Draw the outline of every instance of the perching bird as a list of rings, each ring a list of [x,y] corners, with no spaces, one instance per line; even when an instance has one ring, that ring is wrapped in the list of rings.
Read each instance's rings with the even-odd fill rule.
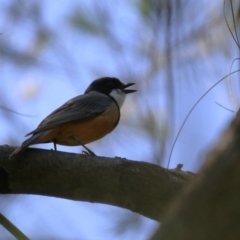
[[[34,144],[54,142],[54,148],[56,151],[56,144],[70,146],[82,145],[87,150],[89,154],[94,154],[91,150],[86,147],[85,144],[95,141],[103,137],[112,131],[118,124],[120,117],[120,109],[124,102],[126,94],[135,92],[137,90],[125,89],[135,84],[133,83],[124,84],[119,79],[111,77],[103,77],[92,82],[86,90],[84,94],[71,99],[54,111],[42,121],[36,129],[26,135],[27,136],[32,135],[29,139],[25,140],[20,147],[13,152],[10,157],[14,156],[25,149],[29,146]]]

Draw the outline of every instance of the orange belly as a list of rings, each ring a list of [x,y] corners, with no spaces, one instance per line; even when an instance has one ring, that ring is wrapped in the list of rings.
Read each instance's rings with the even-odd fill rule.
[[[47,131],[41,136],[37,139],[35,143],[54,142],[57,144],[71,146],[76,146],[81,144],[79,143],[86,144],[95,141],[103,137],[107,134],[111,132],[116,126],[118,122],[120,113],[115,103],[106,112],[99,116],[93,119],[89,120],[85,122],[77,123],[69,123],[63,124],[53,129]],[[79,141],[74,140],[75,137]]]

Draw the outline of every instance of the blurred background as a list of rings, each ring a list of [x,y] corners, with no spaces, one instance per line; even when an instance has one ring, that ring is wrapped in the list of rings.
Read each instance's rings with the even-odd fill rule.
[[[20,145],[26,134],[36,128],[40,121],[55,109],[71,98],[84,92],[88,85],[96,78],[107,76],[117,77],[124,82],[135,82],[138,91],[127,98],[122,108],[120,124],[112,133],[102,139],[87,146],[98,155],[112,157],[118,156],[134,160],[151,162],[166,167],[174,140],[181,125],[192,106],[211,86],[230,72],[239,68],[239,62],[233,60],[239,56],[239,51],[227,27],[224,12],[231,28],[234,29],[230,2],[215,0],[154,0],[106,1],[82,0],[54,1],[0,0],[0,68],[1,74],[0,87],[0,144]],[[131,239],[144,240],[149,238],[157,227],[158,223],[127,210],[111,206],[72,201],[41,196],[21,195],[1,195],[0,200],[0,211],[31,239]],[[228,125],[238,107],[239,91],[239,72],[216,86],[200,103],[191,114],[177,141],[170,160],[170,168],[175,168],[178,163],[184,163],[183,170],[197,172],[201,166],[205,155]],[[240,18],[240,5],[238,0],[233,0],[233,8],[238,27]],[[0,225],[0,239],[14,239],[9,232]],[[81,153],[82,147],[69,147],[57,146],[62,151]],[[51,149],[53,144],[44,144],[33,147]],[[15,114],[6,108],[16,111],[27,116]]]

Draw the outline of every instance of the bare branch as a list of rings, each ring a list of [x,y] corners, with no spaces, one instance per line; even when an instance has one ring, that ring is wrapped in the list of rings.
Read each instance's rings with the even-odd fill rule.
[[[0,193],[4,193],[35,194],[77,200],[86,201],[94,203],[102,203],[122,207],[159,221],[162,217],[165,210],[171,199],[175,197],[180,189],[193,179],[194,175],[177,170],[167,170],[156,165],[145,162],[131,161],[117,157],[113,159],[104,157],[88,156],[84,155],[35,149],[28,149],[17,158],[9,160],[9,156],[15,148],[6,145],[0,147]]]

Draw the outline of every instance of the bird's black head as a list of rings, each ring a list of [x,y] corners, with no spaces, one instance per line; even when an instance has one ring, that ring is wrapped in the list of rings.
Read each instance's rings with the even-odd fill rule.
[[[112,92],[112,90],[118,89],[122,90],[125,94],[136,92],[138,90],[125,89],[128,87],[134,85],[134,83],[130,83],[126,84],[122,83],[119,79],[112,77],[105,77],[94,80],[92,83],[91,83],[87,89],[86,88],[85,94],[90,92],[93,91],[101,92],[102,93],[108,95]]]

